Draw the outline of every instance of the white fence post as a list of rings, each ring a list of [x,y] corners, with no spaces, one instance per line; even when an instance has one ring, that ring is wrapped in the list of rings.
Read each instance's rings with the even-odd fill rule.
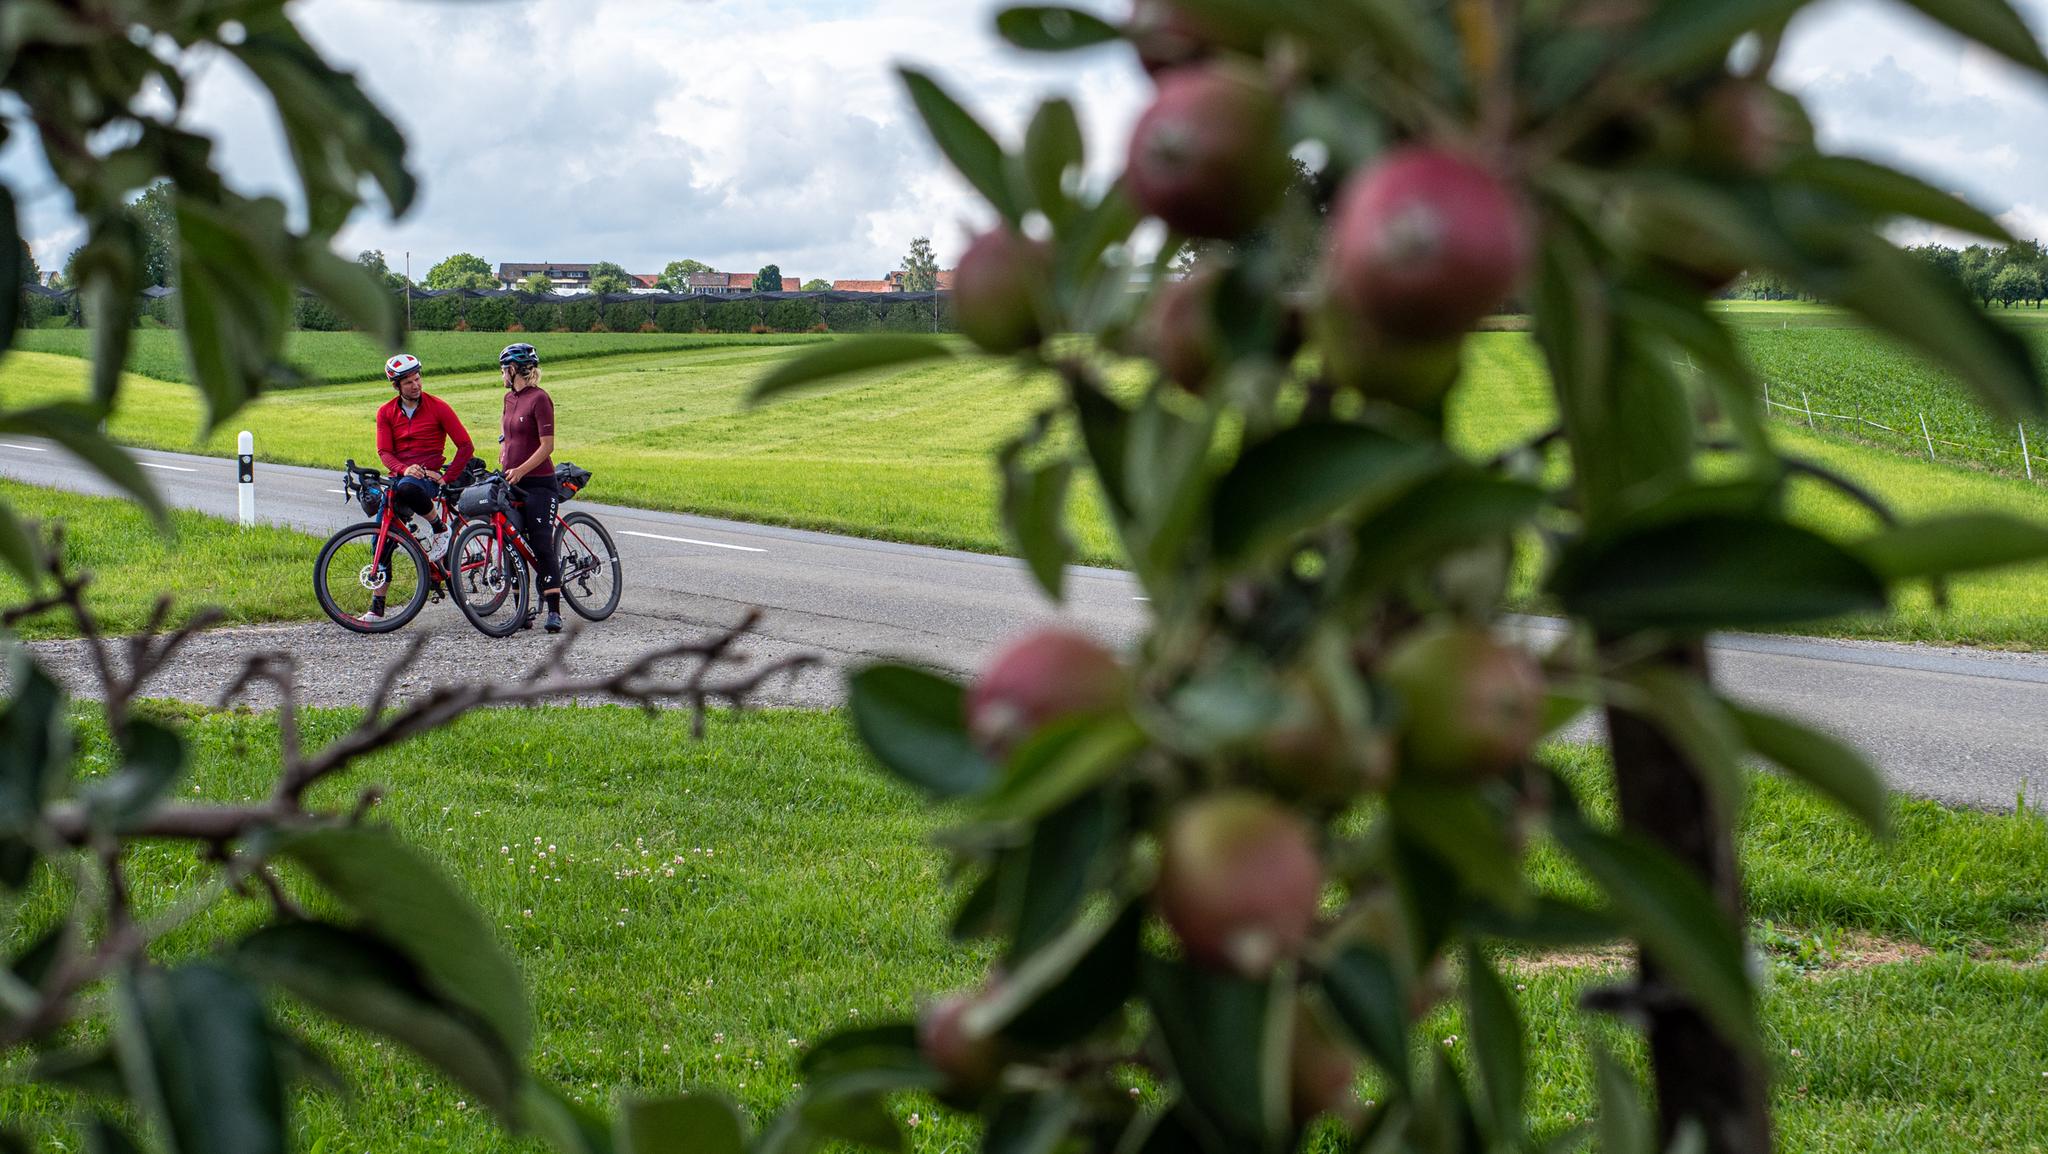
[[[1924,412],[1920,412],[1918,416],[1923,429],[1923,438],[1925,439],[1930,461],[1936,461],[1935,453],[1930,433],[1925,419]]]
[[[240,524],[245,527],[255,525],[255,489],[253,479],[253,434],[245,429],[238,435],[238,507]]]
[[[2031,465],[2031,458],[2023,423],[2019,423],[2018,428],[2023,461],[2027,478],[2033,480],[2033,471]]]
[[[1810,404],[1810,400],[1806,390],[1802,389],[1801,392],[1802,402],[1806,415],[1810,430],[1815,428],[1814,416]]]

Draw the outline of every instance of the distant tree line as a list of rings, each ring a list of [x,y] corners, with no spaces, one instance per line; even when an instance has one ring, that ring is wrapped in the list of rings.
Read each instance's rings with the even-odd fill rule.
[[[2023,240],[2004,246],[1973,244],[1960,249],[1936,243],[1908,246],[1905,251],[1963,287],[1982,307],[2040,307],[2048,294],[2048,252],[2039,240]],[[1777,274],[1767,272],[1742,274],[1723,295],[1731,299],[1766,300],[1812,299]]]

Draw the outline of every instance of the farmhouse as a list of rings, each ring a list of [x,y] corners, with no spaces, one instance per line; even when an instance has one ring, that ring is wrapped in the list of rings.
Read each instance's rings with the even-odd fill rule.
[[[587,290],[592,270],[596,265],[590,263],[528,262],[508,262],[498,264],[497,279],[501,286],[508,289],[517,288],[530,276],[537,272],[545,275],[553,285],[556,292],[574,293]],[[655,291],[658,274],[627,274],[636,283],[629,291]]]
[[[717,295],[730,295],[753,292],[757,274],[716,272],[692,275],[689,279],[689,292],[694,294]],[[765,291],[800,292],[802,279],[785,275],[779,290],[771,289]]]
[[[885,279],[890,291],[905,291],[905,284],[908,274],[901,270],[888,273]],[[937,288],[941,291],[951,291],[953,287],[954,270],[944,269],[937,271]]]

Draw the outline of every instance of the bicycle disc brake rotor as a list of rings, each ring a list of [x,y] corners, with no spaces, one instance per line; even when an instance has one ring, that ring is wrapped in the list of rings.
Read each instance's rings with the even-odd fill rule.
[[[363,566],[359,569],[358,580],[360,585],[367,590],[375,592],[385,587],[389,582],[388,570],[384,570],[372,562]]]

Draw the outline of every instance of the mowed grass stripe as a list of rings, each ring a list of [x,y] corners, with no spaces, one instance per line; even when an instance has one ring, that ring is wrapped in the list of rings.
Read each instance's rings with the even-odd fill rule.
[[[431,371],[479,371],[493,368],[503,347],[518,340],[546,344],[554,361],[662,350],[671,351],[702,348],[787,346],[826,339],[814,334],[625,333],[525,333],[445,331],[411,333],[402,346],[422,359]],[[310,384],[383,381],[382,364],[393,350],[361,333],[294,331],[288,334],[284,360]],[[150,328],[133,333],[127,369],[141,375],[178,384],[190,380],[180,331]],[[91,354],[89,329],[29,329],[16,334],[15,348],[84,358]]]

